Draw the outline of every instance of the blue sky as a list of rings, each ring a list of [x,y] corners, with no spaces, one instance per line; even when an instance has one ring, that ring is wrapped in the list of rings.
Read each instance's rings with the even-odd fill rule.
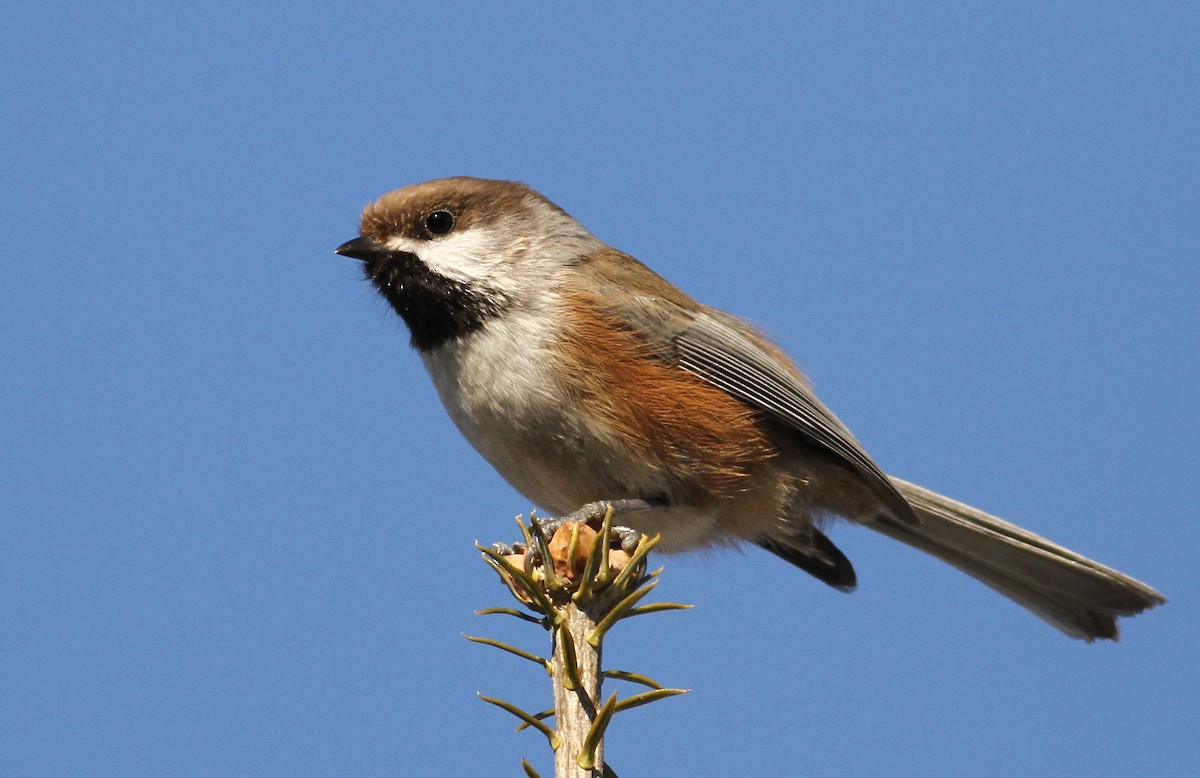
[[[796,358],[885,469],[990,510],[1158,586],[1171,604],[1126,623],[1119,645],[1072,642],[956,571],[854,526],[832,531],[859,571],[859,592],[842,596],[758,550],[669,558],[658,594],[697,608],[634,621],[610,638],[608,662],[695,691],[618,717],[607,750],[621,775],[1192,775],[1200,758],[1198,434],[1200,243],[1200,13],[1194,3],[808,4],[612,5],[599,11],[516,4],[250,3],[181,8],[166,4],[31,3],[9,12],[0,39],[5,277],[0,294],[0,774],[30,776],[269,776],[517,774],[521,755],[550,774],[544,743],[474,697],[478,690],[536,709],[549,704],[547,681],[530,666],[461,638],[484,633],[543,650],[541,633],[471,613],[506,600],[471,544],[513,538],[512,515],[528,509],[453,430],[397,320],[333,247],[355,235],[359,208],[390,188],[454,173],[524,180],[700,299],[755,320]]]

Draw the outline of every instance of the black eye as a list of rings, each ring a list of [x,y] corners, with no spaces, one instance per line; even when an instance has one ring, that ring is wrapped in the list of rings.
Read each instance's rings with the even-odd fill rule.
[[[444,235],[451,231],[454,225],[454,216],[449,211],[443,210],[438,210],[428,215],[425,220],[425,225],[429,232],[434,235]]]

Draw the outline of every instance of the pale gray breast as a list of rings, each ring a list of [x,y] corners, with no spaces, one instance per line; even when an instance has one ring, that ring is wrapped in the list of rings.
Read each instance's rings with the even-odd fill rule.
[[[552,317],[514,312],[467,337],[421,354],[438,392],[452,420],[471,444],[511,485],[538,506],[556,513],[568,512],[591,500],[644,496],[667,491],[661,475],[641,466],[606,430],[572,412],[573,406],[551,374],[556,357],[546,323],[556,321]]]

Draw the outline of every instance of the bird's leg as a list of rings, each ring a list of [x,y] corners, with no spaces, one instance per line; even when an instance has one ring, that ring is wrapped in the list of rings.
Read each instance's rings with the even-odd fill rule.
[[[665,507],[668,503],[662,498],[603,500],[589,503],[564,516],[556,517],[534,517],[533,519],[543,536],[549,538],[562,525],[569,522],[583,522],[598,530],[602,527],[604,518],[610,507],[615,514]],[[634,552],[642,534],[628,526],[612,526],[612,541],[616,541],[616,545],[628,553]],[[526,553],[525,543],[518,542],[512,545],[497,543],[492,546],[493,550],[501,554]]]
[[[545,536],[549,537],[563,524],[569,522],[582,522],[597,530],[601,529],[606,512],[611,508],[615,516],[621,513],[647,510],[666,506],[666,501],[660,498],[650,499],[635,499],[603,500],[589,503],[564,516],[540,518],[534,519]],[[613,540],[617,541],[620,548],[628,553],[632,553],[636,548],[641,536],[640,532],[628,527],[613,525],[612,530]]]

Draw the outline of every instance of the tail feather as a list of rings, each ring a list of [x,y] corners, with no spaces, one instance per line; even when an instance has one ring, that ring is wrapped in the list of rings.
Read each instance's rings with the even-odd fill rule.
[[[1098,638],[1115,640],[1118,636],[1117,617],[1134,615],[1165,602],[1165,598],[1151,587],[1012,524],[893,476],[891,480],[922,520],[920,526],[878,522],[867,525],[873,529],[941,559],[1005,595],[1068,635],[1090,641]]]
[[[801,569],[830,586],[844,592],[853,592],[857,585],[856,574],[850,560],[816,527],[809,525],[802,530],[774,536],[763,536],[756,541],[758,545]]]

